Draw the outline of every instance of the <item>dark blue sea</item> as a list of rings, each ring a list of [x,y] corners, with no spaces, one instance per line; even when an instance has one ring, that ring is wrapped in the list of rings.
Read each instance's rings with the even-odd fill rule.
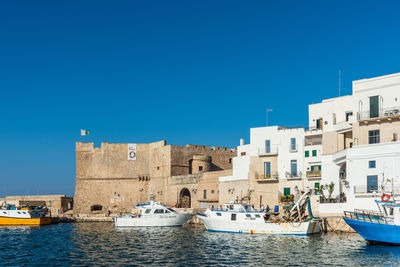
[[[57,266],[126,265],[137,266],[146,265],[169,266],[208,266],[212,265],[227,266],[366,266],[400,266],[400,247],[379,245],[367,245],[365,241],[356,234],[326,234],[308,237],[290,236],[273,236],[206,232],[203,228],[191,227],[124,229],[115,229],[112,223],[70,223],[36,227],[0,227],[0,266]]]

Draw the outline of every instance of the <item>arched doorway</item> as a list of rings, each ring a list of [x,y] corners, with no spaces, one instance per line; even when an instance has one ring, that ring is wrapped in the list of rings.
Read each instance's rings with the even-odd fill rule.
[[[180,192],[179,197],[179,207],[184,208],[191,208],[191,197],[190,192],[187,188],[183,188]]]

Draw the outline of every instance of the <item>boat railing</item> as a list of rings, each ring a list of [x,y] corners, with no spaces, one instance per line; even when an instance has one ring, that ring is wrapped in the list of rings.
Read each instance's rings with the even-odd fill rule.
[[[365,210],[355,209],[354,212],[348,211],[344,211],[344,214],[346,218],[352,219],[369,222],[373,222],[378,223],[387,224],[386,218],[380,212],[369,210]]]

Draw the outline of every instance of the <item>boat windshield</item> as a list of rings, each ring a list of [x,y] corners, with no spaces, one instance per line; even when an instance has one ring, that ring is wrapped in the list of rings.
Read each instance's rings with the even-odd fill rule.
[[[167,208],[167,210],[173,213],[175,212],[173,209],[169,208]]]
[[[243,209],[244,208],[246,212],[252,211],[253,210],[251,205],[243,205]]]

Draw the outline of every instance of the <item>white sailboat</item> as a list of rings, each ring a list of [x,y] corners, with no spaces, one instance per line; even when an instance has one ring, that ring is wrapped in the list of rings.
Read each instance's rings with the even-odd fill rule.
[[[197,214],[198,218],[203,222],[208,231],[240,233],[263,234],[299,235],[308,235],[320,233],[320,227],[321,219],[312,216],[311,208],[309,198],[311,194],[312,190],[309,190],[304,194],[300,198],[283,218],[279,220],[273,219],[271,215],[276,215],[278,214],[259,212],[255,211],[249,204],[244,204],[233,202],[224,205],[224,210],[213,210],[207,209],[204,214]],[[306,205],[309,208],[307,216],[305,212]]]

